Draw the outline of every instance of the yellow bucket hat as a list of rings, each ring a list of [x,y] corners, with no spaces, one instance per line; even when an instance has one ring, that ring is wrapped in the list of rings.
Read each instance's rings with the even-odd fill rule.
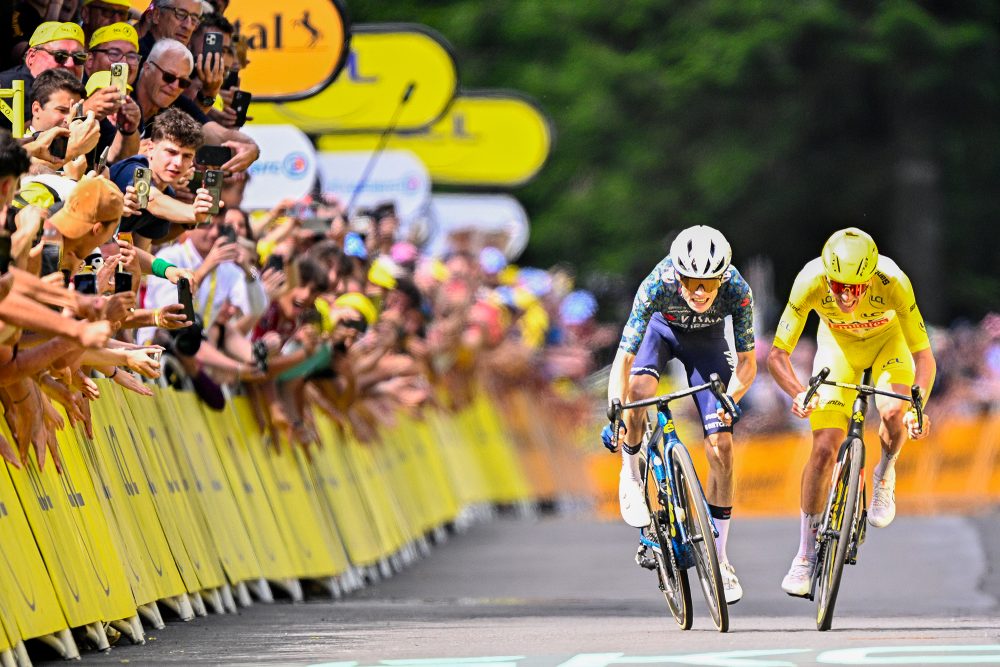
[[[126,41],[130,43],[138,50],[139,48],[137,32],[133,26],[127,23],[121,22],[105,26],[94,31],[89,44],[89,48],[92,49],[101,44],[113,41]]]
[[[111,75],[110,71],[104,70],[93,73],[88,79],[85,86],[88,97],[93,94],[96,90],[111,86]],[[127,92],[131,92],[133,89],[132,85],[126,84]]]
[[[54,41],[61,40],[73,40],[77,41],[82,45],[86,42],[82,28],[78,24],[66,22],[66,23],[51,21],[40,24],[34,31],[29,40],[29,46],[34,47]]]

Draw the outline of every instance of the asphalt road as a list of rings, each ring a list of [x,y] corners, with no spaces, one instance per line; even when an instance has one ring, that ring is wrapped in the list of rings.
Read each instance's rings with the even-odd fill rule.
[[[1000,664],[1000,513],[984,517],[899,518],[890,528],[870,531],[857,565],[846,570],[833,632],[816,632],[813,603],[785,596],[778,587],[797,545],[798,520],[734,520],[729,554],[745,588],[744,600],[731,608],[731,633],[716,633],[699,600],[693,631],[681,632],[669,615],[655,582],[655,575],[632,564],[636,531],[621,524],[595,522],[586,518],[501,519],[476,526],[446,542],[425,559],[400,574],[336,602],[257,604],[239,614],[170,622],[164,630],[149,631],[146,646],[119,645],[106,654],[84,654],[86,664],[262,664],[419,667],[446,665],[453,667],[602,667],[606,665],[674,664],[770,666],[820,664]]]

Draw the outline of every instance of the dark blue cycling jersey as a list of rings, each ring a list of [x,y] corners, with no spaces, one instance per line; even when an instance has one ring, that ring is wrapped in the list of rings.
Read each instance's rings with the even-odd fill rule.
[[[753,297],[750,287],[735,267],[730,266],[725,273],[718,295],[708,310],[703,313],[697,313],[689,307],[680,292],[680,283],[669,256],[659,263],[641,284],[634,300],[632,309],[620,342],[619,349],[633,355],[638,351],[651,317],[660,312],[670,327],[685,331],[691,331],[720,325],[728,314],[732,316],[736,352],[747,352],[754,349],[754,338],[752,309]]]

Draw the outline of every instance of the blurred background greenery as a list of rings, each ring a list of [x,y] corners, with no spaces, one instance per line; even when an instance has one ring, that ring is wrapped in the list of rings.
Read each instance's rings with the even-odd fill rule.
[[[796,272],[818,252],[833,230],[852,225],[864,228],[912,278],[926,319],[942,324],[1000,309],[1000,246],[995,239],[1000,197],[1000,2],[981,0],[958,2],[867,1],[637,0],[602,2],[584,0],[350,0],[352,22],[419,22],[438,30],[455,46],[463,88],[516,88],[534,96],[555,124],[556,142],[549,162],[533,183],[514,192],[531,214],[533,236],[522,263],[546,266],[564,260],[577,268],[580,282],[602,295],[608,319],[623,319],[637,284],[666,252],[678,228],[706,223],[723,230],[733,243],[736,265],[751,276],[765,329],[773,327]]]

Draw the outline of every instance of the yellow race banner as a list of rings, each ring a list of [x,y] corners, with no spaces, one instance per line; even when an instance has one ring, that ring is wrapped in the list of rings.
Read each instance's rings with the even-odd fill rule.
[[[414,152],[426,166],[435,184],[510,187],[526,183],[542,168],[549,154],[553,139],[552,125],[533,100],[516,93],[497,91],[464,92],[455,99],[447,114],[426,131],[393,133],[387,144],[387,149],[404,149]],[[318,140],[319,149],[325,151],[370,151],[376,149],[380,138],[378,134],[346,135],[327,134]]]
[[[255,98],[251,111],[252,124],[291,124],[308,133],[317,134],[332,132],[380,132],[390,125],[398,109],[397,128],[404,130],[425,129],[442,117],[454,99],[458,85],[457,65],[451,47],[440,35],[422,25],[402,24],[357,25],[353,28],[350,48],[345,67],[336,81],[307,99],[261,103]],[[411,83],[415,86],[405,104],[399,106],[404,93]],[[248,75],[257,67],[255,62],[248,70]]]
[[[225,13],[240,35],[248,39],[250,66],[240,74],[240,88],[253,94],[252,116],[259,101],[301,99],[314,94],[336,79],[347,59],[351,29],[344,3],[340,0],[283,0],[274,3],[257,0],[231,0]],[[143,13],[152,3],[148,0],[131,0],[133,8]]]

